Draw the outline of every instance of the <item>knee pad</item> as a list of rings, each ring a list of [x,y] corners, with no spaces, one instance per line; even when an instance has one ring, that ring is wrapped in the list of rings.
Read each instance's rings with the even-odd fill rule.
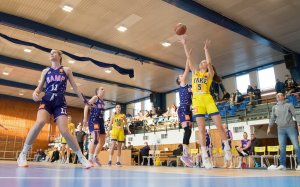
[[[94,145],[96,145],[98,144],[98,139],[95,138],[94,143],[93,141]]]
[[[185,127],[184,130],[183,144],[188,145],[189,143],[189,142],[191,135],[191,130],[189,126],[187,127]]]

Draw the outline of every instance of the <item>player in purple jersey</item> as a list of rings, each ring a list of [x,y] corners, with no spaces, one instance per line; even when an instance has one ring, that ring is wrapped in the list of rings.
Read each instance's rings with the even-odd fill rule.
[[[90,113],[88,121],[87,121],[88,112],[89,106],[87,105],[85,106],[84,111],[84,118],[83,123],[85,124],[88,122],[89,131],[90,131],[92,139],[90,144],[89,145],[89,161],[97,166],[101,166],[100,162],[97,156],[101,150],[105,142],[105,134],[106,136],[104,121],[104,111],[105,107],[104,100],[104,95],[105,91],[103,87],[98,87],[100,88],[96,88],[95,93],[96,95],[92,97],[88,102],[96,106],[90,109]]]
[[[49,57],[50,58],[51,66],[43,70],[42,72],[40,81],[32,96],[34,101],[40,101],[41,101],[37,115],[37,119],[34,125],[30,130],[25,141],[23,148],[19,156],[17,161],[19,167],[28,167],[26,156],[33,143],[37,137],[42,128],[44,127],[45,123],[49,122],[51,115],[53,115],[62,136],[66,139],[67,143],[70,147],[77,155],[80,161],[86,169],[92,167],[92,164],[85,158],[81,152],[80,148],[75,137],[70,134],[67,127],[67,108],[66,101],[64,95],[66,89],[67,81],[68,79],[74,91],[83,102],[85,100],[82,94],[79,90],[74,80],[72,70],[68,67],[64,67],[61,65],[62,61],[62,52],[58,50],[51,50]],[[45,94],[40,100],[39,95],[42,91],[45,83],[46,83]]]
[[[188,167],[193,167],[193,166],[190,155],[189,154],[189,141],[191,136],[192,118],[191,106],[192,102],[192,95],[191,86],[187,84],[188,80],[189,70],[189,66],[188,61],[186,61],[185,70],[183,74],[184,75],[179,75],[176,80],[177,84],[180,86],[179,89],[180,106],[178,108],[178,112],[179,122],[181,123],[183,130],[184,128],[183,147],[183,154],[181,158],[181,161]],[[183,45],[185,41],[183,37],[179,39]],[[192,50],[188,51],[189,55],[190,55]]]

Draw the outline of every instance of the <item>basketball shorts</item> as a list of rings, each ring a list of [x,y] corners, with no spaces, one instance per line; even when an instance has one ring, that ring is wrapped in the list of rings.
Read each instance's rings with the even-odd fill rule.
[[[192,120],[192,114],[191,110],[190,105],[180,105],[178,109],[178,113],[179,121],[180,123],[185,122],[191,122]]]
[[[203,117],[207,114],[211,116],[220,114],[216,106],[215,102],[210,94],[200,94],[198,95],[194,95],[193,100],[192,98],[193,112],[193,117]]]
[[[90,132],[97,131],[101,134],[106,134],[105,130],[104,119],[102,118],[89,118],[88,124],[89,130]]]
[[[43,97],[39,107],[39,110],[46,110],[49,114],[54,116],[54,120],[56,120],[59,116],[63,115],[67,116],[67,106],[65,98],[63,94],[48,94],[48,93],[43,96]]]
[[[122,128],[113,128],[111,132],[111,133],[110,137],[112,141],[124,142],[125,140],[125,136],[124,129]]]

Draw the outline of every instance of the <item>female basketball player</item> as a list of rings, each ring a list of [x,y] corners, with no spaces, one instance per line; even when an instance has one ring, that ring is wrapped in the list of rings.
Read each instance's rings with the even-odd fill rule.
[[[27,152],[31,147],[45,123],[49,121],[51,115],[53,114],[56,122],[61,134],[67,141],[67,143],[77,155],[84,168],[89,168],[92,166],[82,154],[76,139],[68,132],[67,125],[67,108],[66,101],[64,95],[66,88],[68,79],[74,91],[78,96],[81,100],[85,102],[85,99],[75,83],[71,69],[67,67],[64,67],[61,65],[62,61],[62,52],[58,50],[52,50],[50,53],[51,68],[50,66],[42,71],[40,82],[34,92],[32,96],[34,101],[40,101],[39,94],[42,92],[44,84],[46,83],[45,94],[42,99],[37,114],[37,119],[35,124],[30,130],[26,139],[22,150],[17,161],[20,167],[28,167],[26,156]]]
[[[104,95],[105,91],[103,87],[98,87],[100,88],[96,88],[95,93],[96,95],[92,97],[88,102],[96,106],[92,108],[91,107],[88,123],[89,130],[91,134],[92,139],[89,145],[89,161],[97,166],[101,166],[100,162],[97,156],[101,150],[101,149],[105,143],[105,136],[104,113],[105,106],[104,101]],[[89,106],[87,104],[84,109],[84,118],[83,123],[86,124],[87,122],[87,118]]]
[[[208,114],[212,119],[214,123],[217,127],[221,136],[221,138],[225,146],[224,147],[225,155],[225,159],[229,161],[231,160],[231,152],[227,137],[226,138],[226,133],[222,125],[221,118],[215,103],[210,93],[210,86],[214,78],[215,73],[211,63],[211,59],[208,48],[211,41],[207,40],[205,42],[204,48],[206,59],[201,61],[198,69],[192,62],[189,53],[186,53],[190,68],[192,72],[192,88],[193,96],[192,100],[193,110],[193,117],[195,118],[199,128],[199,137],[202,155],[203,164],[205,168],[212,168],[210,160],[207,153],[207,149],[205,145],[205,115]],[[184,45],[186,45],[184,41]]]
[[[61,154],[62,156],[61,163],[65,163],[67,164],[69,163],[70,153],[70,148],[68,144],[67,143],[66,139],[63,136],[61,139]],[[68,129],[69,133],[73,136],[75,136],[75,126],[72,122],[72,118],[69,114],[67,117],[68,123]],[[66,160],[65,158],[65,150],[67,153]]]
[[[116,110],[114,115],[112,115],[109,125],[109,129],[111,130],[111,136],[110,134],[111,142],[113,143],[111,143],[109,159],[108,165],[111,166],[112,164],[112,158],[114,151],[114,147],[115,149],[116,142],[118,142],[117,147],[118,145],[118,152],[116,165],[119,166],[121,166],[120,160],[121,154],[122,142],[123,144],[125,140],[124,125],[126,125],[127,130],[128,128],[128,133],[131,134],[131,133],[128,126],[125,114],[122,114],[121,111],[121,107],[118,103],[115,108]]]
[[[178,112],[179,122],[181,123],[183,130],[184,128],[183,147],[183,154],[181,158],[181,161],[188,167],[193,167],[193,162],[192,164],[191,158],[189,154],[189,142],[191,135],[192,119],[191,105],[192,103],[192,93],[190,85],[187,84],[189,72],[189,64],[187,59],[185,69],[183,75],[179,75],[176,80],[177,84],[180,86],[179,89],[180,107],[179,105]],[[190,57],[192,50],[188,51],[186,48],[185,41],[183,37],[180,37],[180,43],[182,43],[184,47],[186,53],[189,53],[185,55]]]

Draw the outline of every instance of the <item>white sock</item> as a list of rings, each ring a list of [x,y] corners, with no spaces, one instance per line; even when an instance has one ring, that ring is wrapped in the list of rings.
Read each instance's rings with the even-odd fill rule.
[[[188,155],[188,145],[183,144],[183,155],[186,156]]]
[[[204,160],[204,159],[208,157],[207,150],[207,149],[205,146],[201,146],[202,159]]]
[[[120,162],[120,156],[117,156],[117,162]]]
[[[228,139],[223,141],[224,145],[224,150],[230,150],[229,142]]]
[[[82,158],[80,157],[84,157],[81,151],[82,150],[77,150],[79,151],[75,151],[75,153],[78,157]]]
[[[29,150],[30,149],[32,145],[24,144],[23,148],[21,152],[21,153],[26,155]]]
[[[92,160],[94,158],[94,154],[89,154],[88,159],[88,160]]]
[[[112,159],[112,155],[109,155],[109,161],[113,160]]]

